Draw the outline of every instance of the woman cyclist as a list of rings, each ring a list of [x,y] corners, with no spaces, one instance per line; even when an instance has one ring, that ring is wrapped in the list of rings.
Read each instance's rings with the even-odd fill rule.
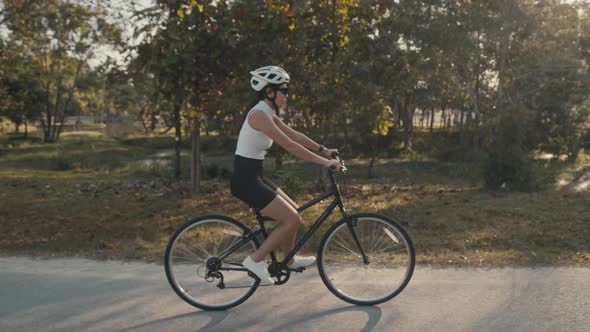
[[[280,223],[257,250],[243,261],[243,266],[260,278],[263,283],[275,284],[270,276],[264,258],[273,250],[279,248],[284,255],[288,254],[294,247],[297,231],[302,219],[297,211],[298,205],[279,188],[263,175],[263,161],[267,150],[275,141],[283,148],[294,155],[308,161],[339,170],[341,164],[336,160],[331,160],[320,156],[310,151],[317,151],[328,157],[337,150],[327,148],[288,126],[278,117],[279,109],[285,105],[288,94],[289,73],[277,66],[266,66],[250,72],[252,76],[250,82],[252,88],[257,92],[256,99],[248,109],[240,131],[234,158],[234,171],[230,186],[232,194],[256,210],[263,216],[270,218]],[[295,255],[288,264],[288,268],[299,268],[315,263],[315,256],[303,257]]]

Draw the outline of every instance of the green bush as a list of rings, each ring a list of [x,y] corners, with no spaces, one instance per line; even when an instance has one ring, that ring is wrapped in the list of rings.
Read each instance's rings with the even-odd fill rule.
[[[234,137],[222,135],[216,136],[201,136],[201,147],[203,152],[208,153],[217,154],[232,153],[235,149],[237,138],[238,137]]]
[[[71,158],[70,156],[66,155],[66,154],[62,145],[57,145],[56,148],[56,155],[54,159],[54,162],[53,169],[59,171],[63,171],[70,170],[74,168],[74,162]]]
[[[296,176],[292,175],[284,177],[284,183],[285,189],[289,196],[293,198],[294,200],[300,194],[303,184],[300,178]]]
[[[513,145],[509,146],[496,145],[490,153],[484,169],[484,179],[487,187],[493,189],[501,189],[517,191],[531,191],[535,189],[534,180],[532,173],[531,163],[523,154],[520,148]]]
[[[129,134],[116,138],[120,143],[124,145],[145,148],[153,150],[170,149],[174,149],[175,143],[173,137],[168,136],[151,134],[151,135]]]
[[[450,162],[477,162],[486,158],[485,152],[479,147],[467,144],[460,144],[458,145],[448,145],[443,148],[438,149],[433,153],[436,159],[441,161]]]
[[[232,173],[231,171],[224,167],[220,167],[220,169],[219,174],[221,178],[227,179],[229,180],[233,174]]]
[[[138,176],[143,177],[151,177],[167,179],[173,179],[173,168],[171,160],[155,160],[146,163],[144,162],[139,169],[135,170],[133,173]]]
[[[205,167],[205,174],[206,178],[210,179],[217,178],[219,175],[220,170],[218,165],[214,163],[210,164]]]
[[[527,156],[528,154],[523,144],[525,135],[523,113],[516,109],[510,109],[501,120],[488,148],[488,156],[484,166],[484,179],[486,187],[493,189],[498,189],[514,191],[531,191],[535,189],[534,178],[532,174],[532,164]]]
[[[203,168],[205,168],[204,177],[207,179],[212,179],[219,178],[228,179],[232,176],[232,172],[222,166],[220,166],[214,163],[212,163],[207,165]]]

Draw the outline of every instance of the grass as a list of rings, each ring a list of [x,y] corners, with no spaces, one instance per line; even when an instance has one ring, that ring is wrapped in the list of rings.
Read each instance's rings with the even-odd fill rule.
[[[5,136],[0,138],[0,254],[14,254],[82,256],[100,258],[119,258],[161,261],[167,241],[177,227],[193,217],[203,214],[224,214],[254,226],[255,218],[245,205],[229,194],[228,175],[203,181],[203,196],[191,197],[186,177],[180,182],[172,181],[169,161],[170,137],[137,135],[113,139],[91,130],[66,132],[59,144],[46,144],[20,140]],[[492,192],[481,190],[481,178],[477,168],[467,162],[441,162],[423,157],[379,159],[375,167],[375,178],[367,179],[368,161],[364,159],[347,159],[349,170],[342,187],[347,207],[353,212],[369,211],[385,214],[398,219],[414,240],[419,264],[451,266],[556,265],[590,265],[589,190],[582,188],[588,179],[590,158],[582,154],[577,163],[570,164],[553,160],[535,162],[545,184],[542,191],[531,193]],[[266,173],[301,204],[321,194],[316,185],[321,169],[310,164],[287,159],[280,170],[276,170],[273,157],[265,161]],[[206,164],[232,170],[231,152],[211,148],[204,158]],[[304,211],[300,235],[318,218],[326,204]],[[334,214],[303,249],[310,252],[316,251],[323,230],[339,218]]]

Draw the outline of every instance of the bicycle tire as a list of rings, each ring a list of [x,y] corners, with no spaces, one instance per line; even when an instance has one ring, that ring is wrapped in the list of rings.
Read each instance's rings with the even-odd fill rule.
[[[192,306],[205,310],[225,310],[236,306],[247,300],[255,291],[260,283],[259,279],[250,277],[247,271],[241,272],[252,279],[252,284],[243,288],[250,287],[247,291],[239,295],[237,299],[225,303],[212,305],[207,303],[201,302],[190,296],[178,282],[173,261],[173,252],[181,236],[186,232],[198,226],[202,226],[208,222],[218,221],[228,226],[235,226],[233,231],[223,229],[223,232],[228,234],[237,238],[239,234],[235,234],[236,230],[240,230],[243,235],[250,231],[247,227],[238,221],[228,217],[220,215],[204,215],[188,221],[177,229],[169,241],[166,249],[165,258],[165,270],[168,282],[179,297]],[[250,246],[252,252],[258,248],[259,244],[256,238],[253,238],[243,246]],[[196,267],[197,275],[198,270],[203,267]],[[220,288],[219,291],[224,291]]]
[[[324,284],[337,297],[349,303],[357,305],[376,305],[390,300],[399,294],[408,284],[413,274],[415,263],[415,250],[410,237],[400,224],[394,220],[386,216],[370,213],[360,213],[352,216],[359,224],[369,220],[378,221],[379,225],[372,228],[381,231],[378,227],[382,227],[383,238],[387,239],[391,238],[403,243],[407,254],[403,276],[395,288],[388,291],[382,296],[374,298],[363,298],[351,295],[356,292],[355,288],[357,284],[344,281],[352,275],[357,278],[367,266],[371,264],[393,266],[395,259],[382,258],[377,264],[377,251],[372,258],[371,246],[363,244],[364,249],[369,259],[369,263],[365,263],[360,260],[361,254],[350,252],[355,250],[354,238],[346,239],[350,246],[337,254],[333,254],[334,258],[326,258],[330,253],[328,246],[335,242],[334,248],[342,247],[342,243],[337,242],[345,239],[336,239],[336,232],[344,233],[343,229],[349,229],[344,218],[332,226],[323,236],[318,251],[318,270]],[[380,276],[386,275],[395,270],[391,269],[379,268]],[[355,282],[365,282],[369,284],[366,289],[370,289],[370,282],[359,279]],[[349,285],[352,290],[347,292],[342,285]],[[379,281],[375,281],[373,286],[377,287]],[[359,239],[360,242],[368,242],[364,239]],[[365,237],[371,240],[371,235]],[[336,266],[331,270],[330,265]],[[371,263],[372,259],[376,262]]]

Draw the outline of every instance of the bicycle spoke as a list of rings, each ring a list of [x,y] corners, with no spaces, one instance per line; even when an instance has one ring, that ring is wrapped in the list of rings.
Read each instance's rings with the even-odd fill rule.
[[[373,246],[371,251],[379,250],[378,249],[383,243],[385,239],[384,238],[386,237],[380,236],[379,235],[378,240],[376,240]],[[376,227],[375,232],[376,233],[380,232],[378,231],[379,227]]]
[[[374,247],[371,252],[375,252],[381,249],[383,245],[387,246],[388,243],[387,242],[385,238],[386,237],[381,236]]]
[[[187,253],[190,254],[192,254],[190,255],[197,257],[201,257],[191,251],[187,248],[185,247],[187,246],[184,246],[178,249],[183,250]]]
[[[377,241],[375,239],[375,235],[376,233],[375,228],[378,226],[374,224],[370,224],[370,228],[371,228],[369,236],[372,239],[370,240],[371,246],[371,251],[374,250]]]
[[[382,236],[383,240],[384,239],[376,251],[381,250],[383,250],[390,247],[387,246],[391,245],[390,249],[391,248],[401,247],[400,246],[402,245],[398,242],[394,242],[394,241],[390,236],[390,235],[385,233],[386,236]],[[393,246],[392,244],[393,242]]]
[[[206,261],[204,260],[192,257],[184,256],[174,255],[173,258],[178,259],[185,261],[193,262],[206,263]]]
[[[235,239],[228,244],[230,245],[225,246],[223,250],[220,251],[220,254],[225,254],[228,249],[232,247],[238,242],[242,239],[241,238],[237,238]]]
[[[356,253],[353,252],[349,249],[341,247],[342,249],[338,250],[334,249],[330,249],[332,252],[336,252],[344,254],[352,254],[357,257],[359,258],[363,258],[361,256]],[[343,248],[345,250],[342,250]]]
[[[341,248],[346,249],[344,250],[360,258],[362,258],[362,256],[358,253],[351,249],[347,246],[344,244],[340,242],[335,240],[335,243],[339,245],[340,245]]]
[[[198,245],[195,243],[193,243],[194,247],[195,247],[203,252],[207,254],[207,257],[212,257],[215,255],[212,255],[205,249],[199,245]]]

